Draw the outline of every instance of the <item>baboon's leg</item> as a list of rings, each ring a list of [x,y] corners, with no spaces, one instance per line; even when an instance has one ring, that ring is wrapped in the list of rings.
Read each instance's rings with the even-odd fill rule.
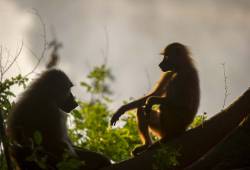
[[[152,141],[149,132],[149,128],[159,135],[160,133],[160,129],[159,113],[155,111],[151,111],[151,112],[147,114],[145,113],[143,108],[141,107],[137,109],[137,113],[138,125],[139,132],[141,139],[144,144],[144,145],[138,147],[133,151],[133,155],[135,155],[135,156],[147,149],[151,144],[152,146]]]
[[[150,138],[149,132],[149,128],[148,130],[149,124],[149,116],[147,116],[142,107],[139,107],[137,110],[137,116],[138,126],[140,137],[142,141],[145,145],[151,145],[152,143],[151,136]]]
[[[176,137],[184,133],[186,129],[191,123],[193,119],[194,118],[189,118],[190,116],[188,118],[188,113],[184,111],[179,111],[171,109],[167,109],[163,114],[160,114],[160,118],[161,134],[162,140],[164,141],[175,138]]]

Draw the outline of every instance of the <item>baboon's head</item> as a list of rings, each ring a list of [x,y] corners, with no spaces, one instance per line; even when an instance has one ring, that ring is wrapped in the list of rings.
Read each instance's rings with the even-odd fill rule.
[[[159,65],[160,69],[164,72],[169,71],[178,71],[183,67],[192,63],[191,59],[189,55],[189,51],[186,46],[176,42],[177,43],[173,43],[167,46],[161,54],[162,56],[163,54],[163,59],[161,63]]]

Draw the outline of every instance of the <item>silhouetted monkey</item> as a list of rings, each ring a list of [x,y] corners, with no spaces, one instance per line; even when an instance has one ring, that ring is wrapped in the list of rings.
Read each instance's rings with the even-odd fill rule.
[[[11,150],[13,156],[22,170],[35,170],[40,169],[35,162],[31,162],[26,160],[34,151],[32,147],[35,145],[34,134],[38,131],[42,136],[42,141],[41,145],[44,152],[41,156],[47,156],[47,161],[48,169],[56,169],[56,164],[61,161],[64,153],[66,152],[71,157],[78,159],[83,158],[86,164],[87,169],[96,169],[110,164],[109,160],[103,156],[90,151],[77,149],[73,146],[71,141],[67,133],[67,127],[66,122],[67,118],[66,114],[75,108],[77,104],[70,90],[73,85],[69,78],[62,71],[54,69],[43,72],[40,77],[33,82],[22,95],[13,108],[9,115],[8,122],[8,134],[14,145]]]
[[[198,73],[193,63],[188,50],[187,47],[179,43],[172,43],[165,48],[162,54],[164,56],[163,60],[159,65],[160,69],[164,72],[155,87],[153,91],[144,97],[120,107],[111,119],[111,124],[114,125],[121,115],[125,113],[126,111],[137,108],[137,113],[138,125],[141,138],[144,143],[144,145],[137,148],[132,153],[136,155],[148,148],[152,143],[149,133],[148,128],[155,134],[159,136],[164,140],[167,140],[175,137],[183,133],[194,118],[198,109],[200,97],[200,91]],[[153,105],[159,105],[159,110],[157,111],[151,109]]]

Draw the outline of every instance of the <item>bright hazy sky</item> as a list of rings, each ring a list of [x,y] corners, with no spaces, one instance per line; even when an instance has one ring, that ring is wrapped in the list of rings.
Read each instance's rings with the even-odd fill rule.
[[[0,0],[0,44],[13,55],[24,40],[24,48],[18,60],[18,66],[14,67],[10,74],[18,72],[26,73],[31,69],[36,60],[31,55],[28,48],[39,54],[43,48],[42,41],[42,27],[38,19],[32,12],[33,7],[38,10],[46,25],[47,31],[47,39],[51,40],[53,35],[51,30],[55,30],[57,38],[63,43],[63,48],[60,52],[61,59],[58,67],[66,72],[73,80],[76,85],[74,91],[79,98],[87,98],[79,85],[80,81],[84,79],[89,70],[94,66],[104,62],[103,51],[108,55],[108,64],[111,68],[116,78],[111,87],[114,92],[113,98],[115,102],[112,107],[116,109],[122,102],[130,97],[136,98],[146,94],[152,85],[160,77],[160,71],[158,67],[161,58],[158,54],[167,44],[178,41],[189,46],[199,72],[201,85],[201,101],[199,113],[206,111],[211,115],[222,109],[224,94],[224,81],[222,63],[226,63],[226,72],[228,79],[229,96],[226,103],[229,104],[245,91],[250,84],[250,0],[223,0],[219,1],[213,0],[208,1],[192,0],[186,1],[178,0],[55,0]],[[38,69],[44,69],[43,65]]]

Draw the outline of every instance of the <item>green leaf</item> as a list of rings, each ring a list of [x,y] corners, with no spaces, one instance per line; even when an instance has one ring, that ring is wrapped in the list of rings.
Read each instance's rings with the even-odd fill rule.
[[[35,144],[40,145],[41,145],[42,141],[42,136],[40,132],[39,131],[35,131],[33,137]]]

